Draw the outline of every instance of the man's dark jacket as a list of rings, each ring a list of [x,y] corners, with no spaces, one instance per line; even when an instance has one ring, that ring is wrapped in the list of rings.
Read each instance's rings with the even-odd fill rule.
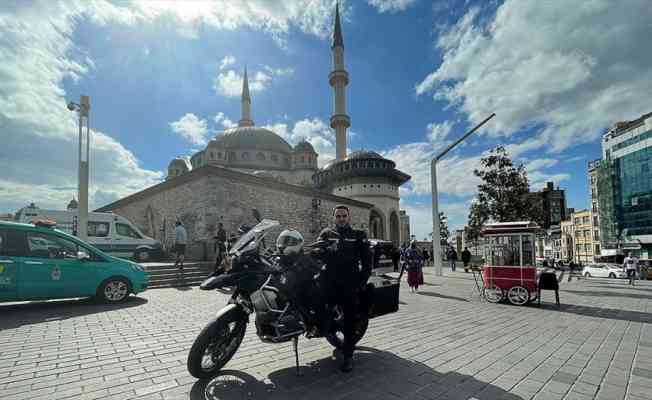
[[[331,245],[325,256],[326,269],[324,278],[335,287],[347,290],[353,290],[366,283],[371,273],[371,256],[369,248],[369,244],[366,233],[361,230],[356,230],[347,225],[346,227],[329,228],[323,229],[319,236],[319,240],[329,241]]]

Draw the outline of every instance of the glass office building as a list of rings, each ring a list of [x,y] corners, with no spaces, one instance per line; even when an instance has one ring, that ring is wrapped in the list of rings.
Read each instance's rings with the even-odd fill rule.
[[[603,136],[603,162],[600,167],[598,182],[600,199],[600,226],[603,239],[611,241],[616,240],[620,248],[631,251],[642,259],[652,259],[652,112],[632,121],[621,122]]]

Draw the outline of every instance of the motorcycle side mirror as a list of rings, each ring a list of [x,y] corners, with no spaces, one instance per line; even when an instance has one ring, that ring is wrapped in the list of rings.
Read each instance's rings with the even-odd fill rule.
[[[262,218],[258,210],[253,208],[252,213],[255,219],[259,222],[263,219]]]

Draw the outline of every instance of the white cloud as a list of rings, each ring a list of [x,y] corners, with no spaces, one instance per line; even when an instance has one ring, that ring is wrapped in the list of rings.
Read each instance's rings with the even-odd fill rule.
[[[526,164],[525,163],[525,167],[528,172],[530,171],[534,171],[539,169],[543,169],[551,167],[557,164],[558,160],[557,159],[547,158],[543,158],[541,159],[537,159],[530,161]]]
[[[376,8],[380,14],[385,12],[394,13],[405,10],[416,2],[416,0],[367,0],[368,4]]]
[[[335,136],[328,124],[318,118],[306,118],[296,121],[293,126],[286,123],[276,123],[263,126],[265,128],[271,130],[283,138],[291,144],[295,145],[303,140],[308,141],[319,155],[318,162],[320,167],[335,159]]]
[[[5,5],[0,17],[0,54],[4,55],[0,83],[0,167],[3,172],[0,184],[0,210],[12,212],[32,201],[43,207],[64,208],[77,189],[77,117],[66,109],[66,101],[79,95],[66,95],[62,88],[62,81],[66,78],[78,80],[93,68],[93,62],[76,49],[71,41],[74,23],[81,15],[84,4],[41,2],[36,8],[30,3],[19,2],[12,5]],[[163,176],[162,172],[143,169],[134,155],[106,133],[91,130],[90,180],[90,207],[101,206],[102,194],[112,192],[123,196],[159,182]],[[105,8],[94,2],[93,7],[97,21],[107,20],[114,10],[109,3]]]
[[[213,81],[213,87],[217,94],[228,97],[238,97],[242,95],[243,75],[233,70],[229,70],[225,72],[219,72]],[[284,68],[274,69],[268,66],[263,66],[265,72],[258,71],[248,76],[250,92],[261,92],[267,89],[273,80],[279,77],[289,76],[293,73],[293,69],[289,68]]]
[[[173,132],[179,135],[194,145],[202,145],[206,143],[206,135],[208,132],[206,120],[200,119],[195,115],[191,113],[187,113],[178,120],[170,123],[169,124]]]
[[[451,130],[453,125],[450,121],[446,121],[442,123],[430,123],[427,125],[428,137],[429,140],[434,143],[443,141],[447,137]]]
[[[411,234],[415,235],[417,240],[423,240],[424,238],[431,239],[429,235],[432,231],[432,206],[430,203],[401,201],[401,209],[405,209],[410,217],[410,224]],[[471,200],[467,200],[451,203],[440,203],[438,206],[440,212],[444,212],[448,220],[448,227],[452,238],[455,229],[460,229],[466,224]]]
[[[228,55],[227,54],[220,62],[219,70],[223,70],[227,67],[235,63],[236,60],[235,57]]]
[[[219,112],[214,118],[215,123],[219,124],[219,125],[225,129],[233,128],[237,126],[237,123],[233,121],[227,117],[225,115],[223,112]]]
[[[643,50],[652,36],[652,9],[648,0],[632,0],[624,7],[618,3],[601,0],[586,1],[571,8],[565,2],[506,0],[489,21],[482,21],[480,9],[474,8],[440,36],[437,45],[443,53],[443,63],[416,86],[417,95],[429,92],[437,99],[444,99],[464,112],[472,125],[495,111],[498,116],[483,129],[493,135],[511,135],[525,128],[536,128],[539,132],[538,140],[528,143],[534,148],[546,147],[548,151],[559,152],[570,146],[594,140],[604,128],[619,120],[635,118],[649,110],[649,95],[652,91],[652,53]]]

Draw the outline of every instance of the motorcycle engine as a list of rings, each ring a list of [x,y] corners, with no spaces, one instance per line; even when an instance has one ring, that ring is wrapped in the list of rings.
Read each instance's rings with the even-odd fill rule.
[[[258,336],[264,341],[276,343],[291,340],[292,337],[303,333],[305,329],[301,318],[288,306],[288,302],[279,294],[277,289],[272,287],[267,286],[254,292],[250,295],[256,314],[256,318],[255,322]]]

